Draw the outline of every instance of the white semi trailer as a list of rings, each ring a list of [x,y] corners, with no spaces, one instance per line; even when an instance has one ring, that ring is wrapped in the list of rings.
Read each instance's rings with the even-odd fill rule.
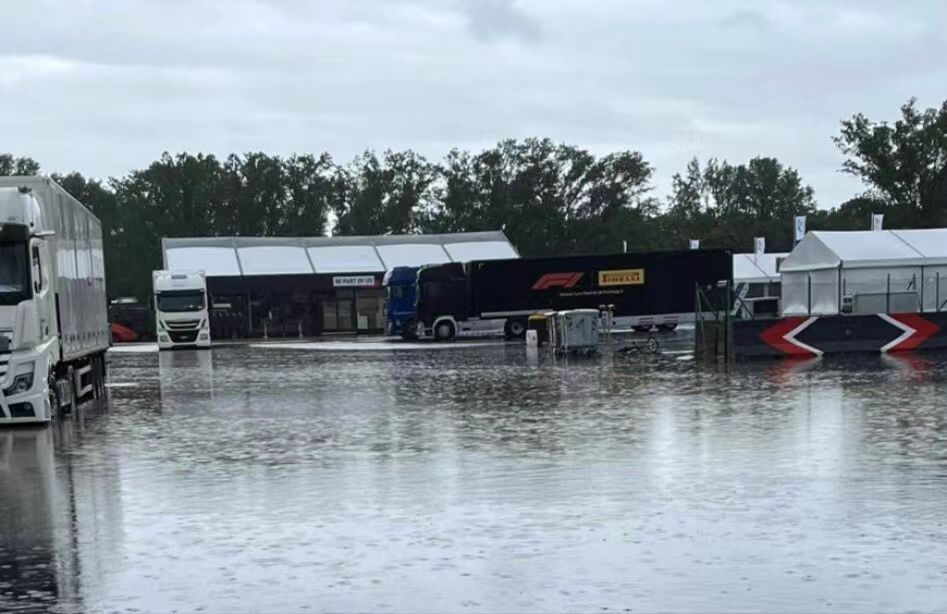
[[[97,218],[78,201],[50,179],[42,177],[0,177],[0,425],[27,422],[47,422],[61,413],[71,411],[86,397],[101,395],[105,390],[106,352],[110,344],[101,224]]]

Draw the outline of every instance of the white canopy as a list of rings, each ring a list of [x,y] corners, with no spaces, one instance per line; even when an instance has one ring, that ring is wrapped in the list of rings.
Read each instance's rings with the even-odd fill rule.
[[[281,237],[166,238],[162,240],[165,268],[172,270],[205,270],[208,277],[350,273],[383,273],[397,266],[413,266],[482,260],[517,258],[518,254],[502,231],[429,235],[397,235],[305,238]]]
[[[442,245],[435,243],[417,244],[383,245],[376,248],[385,266],[385,271],[401,266],[421,266],[431,264],[440,264],[452,261]]]
[[[937,265],[947,265],[947,229],[934,228],[934,229],[894,230],[890,231],[918,252],[924,257],[926,266]]]
[[[312,274],[312,266],[304,248],[295,246],[259,245],[261,246],[238,247],[237,252],[241,266],[245,275],[290,274]]]
[[[843,296],[863,297],[865,301],[880,296],[887,302],[894,296],[903,308],[905,301],[915,301],[922,312],[942,309],[944,292],[941,288],[941,279],[947,279],[947,229],[831,232],[810,232],[796,247],[780,267],[782,282],[782,306],[784,315],[819,314],[839,313]]]
[[[478,260],[507,259],[518,258],[518,254],[508,241],[484,241],[480,242],[467,242],[445,243],[444,248],[452,260],[456,262],[466,262]]]
[[[165,250],[164,266],[165,270],[203,270],[207,276],[225,277],[230,276],[238,276],[242,274],[235,250],[231,247],[194,246],[180,249]]]
[[[370,245],[340,245],[338,246],[310,247],[308,252],[316,273],[371,273],[386,270],[374,247]]]
[[[787,257],[787,253],[766,253],[757,255],[758,254],[733,254],[733,277],[734,283],[763,283],[778,282],[780,278],[777,265],[778,259]]]
[[[879,268],[938,265],[947,264],[947,229],[928,229],[924,230],[809,232],[782,264],[781,272],[796,272],[820,270],[835,268]]]

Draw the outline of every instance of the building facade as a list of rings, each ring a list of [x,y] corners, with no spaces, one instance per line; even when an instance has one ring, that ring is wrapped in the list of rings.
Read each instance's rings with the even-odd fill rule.
[[[265,237],[167,238],[162,240],[164,267],[169,270],[204,270],[211,302],[212,335],[217,339],[267,337],[308,337],[326,333],[381,332],[385,329],[385,292],[382,281],[386,271],[399,266],[418,266],[477,260],[516,258],[519,254],[501,231],[434,235],[399,235],[301,238]]]

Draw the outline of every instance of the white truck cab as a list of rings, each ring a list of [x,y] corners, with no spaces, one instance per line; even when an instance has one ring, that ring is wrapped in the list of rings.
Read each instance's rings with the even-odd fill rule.
[[[205,273],[201,271],[162,271],[153,271],[153,288],[155,300],[156,328],[159,350],[179,348],[209,348],[211,344],[210,326]]]
[[[110,340],[107,312],[101,227],[95,216],[50,179],[39,177],[0,177],[0,425],[24,422],[47,422],[60,413],[74,409],[82,398],[90,395],[99,396],[105,392],[106,353]]]

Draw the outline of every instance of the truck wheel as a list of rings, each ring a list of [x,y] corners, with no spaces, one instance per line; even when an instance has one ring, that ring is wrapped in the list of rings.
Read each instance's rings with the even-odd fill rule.
[[[99,398],[99,370],[98,357],[93,355],[90,359],[90,366],[91,368],[90,373],[92,388],[91,392],[92,398],[95,400]]]
[[[51,373],[48,377],[47,386],[48,384],[48,399],[50,406],[50,417],[60,418],[62,415],[62,409],[61,407],[57,380],[54,374]]]
[[[632,327],[633,331],[637,333],[646,333],[650,331],[652,327],[650,326],[652,325],[636,325]]]
[[[101,354],[93,358],[94,364],[93,373],[94,371],[94,382],[93,386],[94,392],[94,398],[99,399],[104,398],[106,390],[105,383],[105,356]]]
[[[445,341],[452,340],[455,336],[456,333],[454,325],[448,319],[439,323],[435,326],[434,335],[436,340],[441,341]]]
[[[657,327],[659,331],[667,332],[671,332],[675,331],[678,325],[677,323],[666,323],[664,324],[659,324]]]
[[[402,324],[401,332],[401,336],[403,340],[412,341],[417,340],[417,323],[413,320],[408,320]]]
[[[78,396],[75,381],[75,373],[74,368],[70,366],[67,371],[67,380],[69,389],[68,396],[68,403],[65,407],[63,413],[73,413],[76,409],[78,405]]]
[[[505,336],[509,339],[516,339],[524,337],[527,329],[527,323],[521,319],[508,319],[504,327],[505,331]]]

